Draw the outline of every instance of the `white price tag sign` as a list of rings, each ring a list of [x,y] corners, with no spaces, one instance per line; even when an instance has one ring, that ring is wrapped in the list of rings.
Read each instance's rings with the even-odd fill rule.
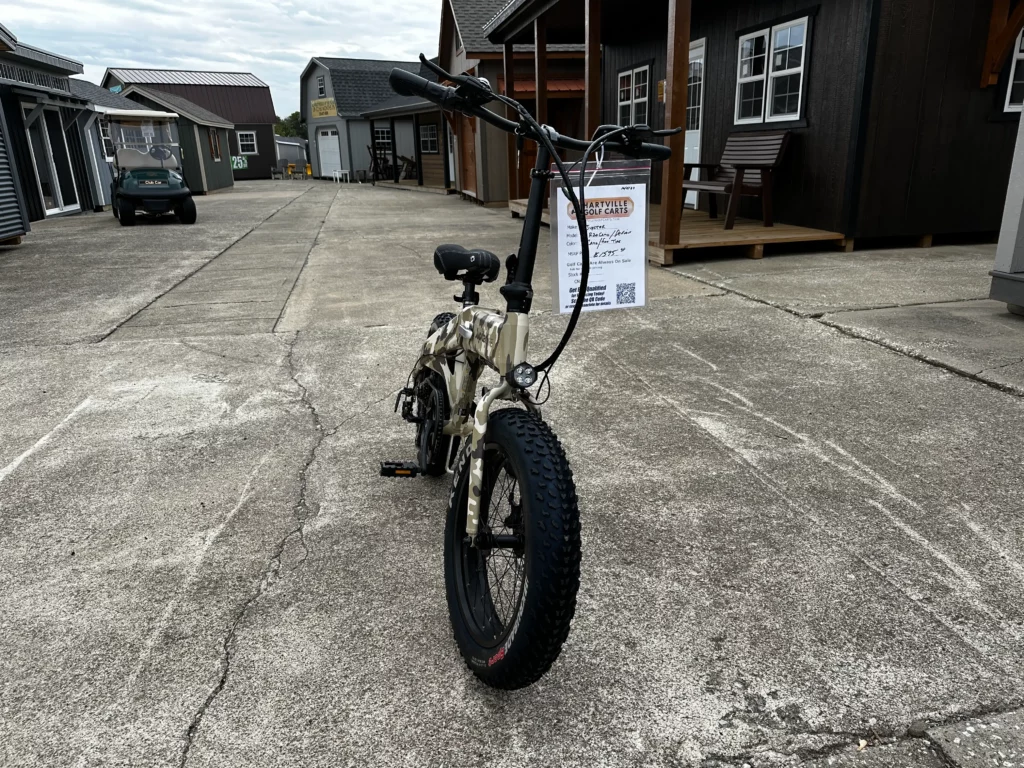
[[[594,185],[586,188],[585,209],[590,251],[590,269],[587,294],[582,310],[591,311],[646,306],[647,250],[647,191],[645,183]],[[571,313],[578,297],[582,265],[582,253],[579,229],[572,206],[564,190],[560,187],[557,191],[557,232],[553,233],[555,240],[555,311],[564,314]]]

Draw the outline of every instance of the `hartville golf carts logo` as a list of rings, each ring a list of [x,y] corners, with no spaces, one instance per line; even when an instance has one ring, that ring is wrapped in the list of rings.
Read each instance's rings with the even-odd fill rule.
[[[625,218],[631,215],[635,207],[633,200],[628,196],[601,198],[585,201],[585,216],[589,219],[612,218]],[[575,212],[570,201],[567,207],[567,213],[571,219],[575,217]]]

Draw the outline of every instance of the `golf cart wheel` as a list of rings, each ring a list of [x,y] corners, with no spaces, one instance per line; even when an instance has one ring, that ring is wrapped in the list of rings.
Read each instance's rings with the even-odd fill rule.
[[[567,637],[575,610],[580,574],[581,545],[579,512],[572,472],[557,437],[537,415],[511,407],[491,413],[484,445],[484,463],[479,530],[475,546],[469,543],[466,533],[470,454],[468,444],[460,454],[451,492],[445,532],[445,575],[447,599],[455,641],[470,670],[488,686],[501,689],[518,689],[536,682],[555,662]]]
[[[117,202],[118,210],[118,218],[122,226],[133,226],[136,222],[136,214],[135,209],[131,202],[121,199]]]
[[[197,219],[197,210],[194,201],[191,197],[186,197],[176,212],[181,223],[190,225],[195,223]]]

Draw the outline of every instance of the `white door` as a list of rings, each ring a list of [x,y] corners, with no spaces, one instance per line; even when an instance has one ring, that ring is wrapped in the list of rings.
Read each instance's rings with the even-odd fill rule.
[[[684,158],[686,163],[699,163],[701,159],[700,151],[703,110],[703,88],[705,57],[705,39],[690,43],[688,85]],[[698,204],[698,192],[688,192],[685,201],[686,207],[696,208]],[[693,178],[699,178],[700,170],[691,171]]]
[[[320,128],[318,139],[318,147],[320,170],[321,177],[329,177],[337,170],[342,170],[341,155],[338,131],[336,128]]]

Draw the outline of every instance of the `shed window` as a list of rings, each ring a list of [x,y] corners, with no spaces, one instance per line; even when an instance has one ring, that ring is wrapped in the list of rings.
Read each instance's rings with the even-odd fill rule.
[[[391,141],[392,137],[390,127],[384,128],[374,128],[374,138],[375,148],[378,153],[391,153]]]
[[[217,129],[211,127],[207,129],[211,155],[214,161],[220,162],[222,158],[221,151],[220,137]]]
[[[619,73],[618,80],[618,125],[648,124],[649,116],[649,105],[650,69],[648,65],[638,68],[624,71]]]
[[[326,96],[325,77],[322,75],[317,77],[318,98],[322,98]]]
[[[256,134],[252,131],[237,131],[236,134],[238,142],[240,155],[253,155],[257,154]]]
[[[800,19],[742,36],[739,41],[735,122],[739,124],[794,120],[799,119],[802,108],[802,92],[806,67],[809,18]]]
[[[420,148],[422,153],[434,154],[439,152],[437,126],[433,124],[420,125]]]
[[[1024,111],[1024,31],[1018,37],[1016,41],[1013,54],[1005,106],[1005,112],[1019,112]]]

